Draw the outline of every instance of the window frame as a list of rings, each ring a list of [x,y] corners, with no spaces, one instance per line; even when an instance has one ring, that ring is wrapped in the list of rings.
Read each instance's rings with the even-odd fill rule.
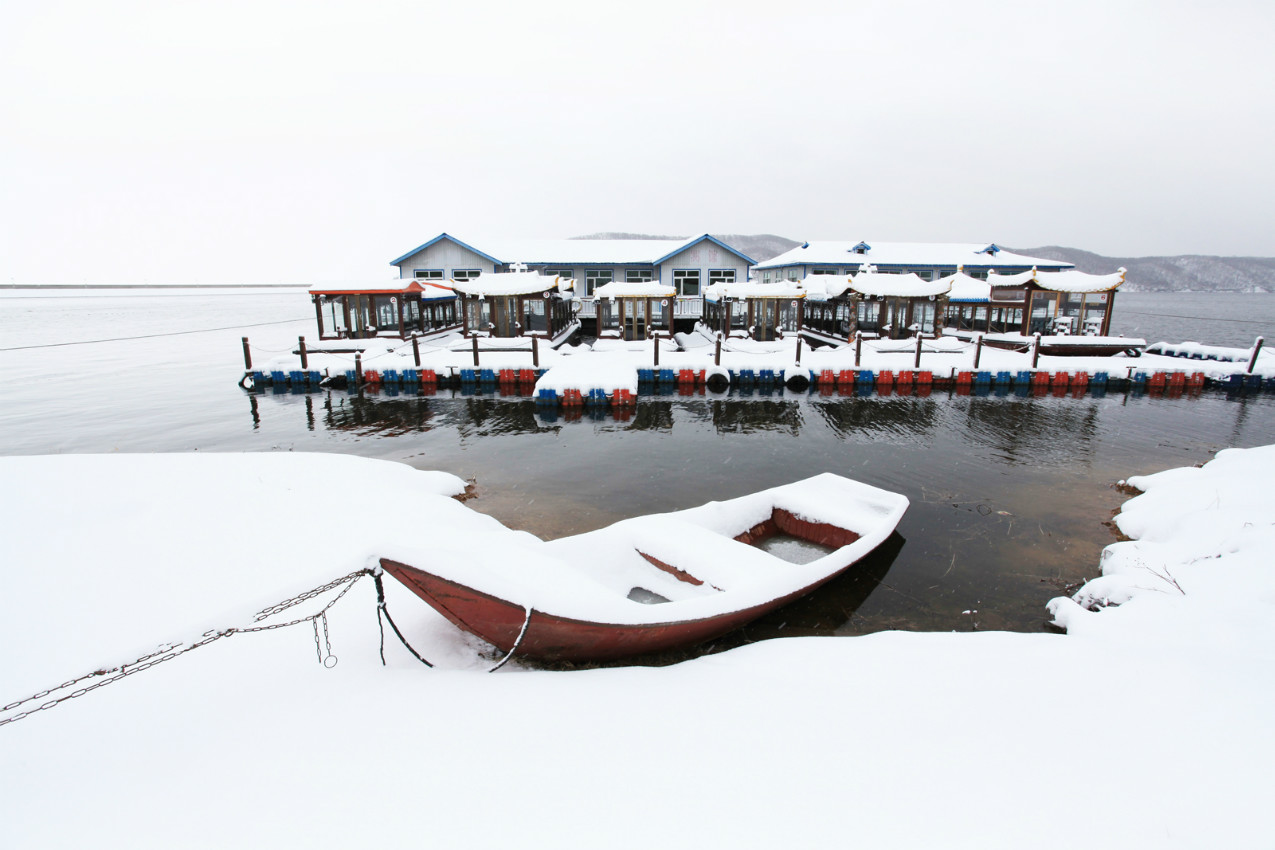
[[[697,268],[690,269],[673,269],[673,285],[676,291],[677,297],[690,298],[702,297],[703,293],[702,279],[700,274],[701,270]],[[696,289],[696,293],[690,294],[685,293],[685,284],[689,276],[693,275]]]

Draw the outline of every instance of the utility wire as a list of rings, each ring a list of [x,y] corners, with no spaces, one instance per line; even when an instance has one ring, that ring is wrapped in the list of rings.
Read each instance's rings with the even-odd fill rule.
[[[1127,310],[1120,310],[1121,315],[1131,314],[1161,318],[1177,318],[1212,321],[1262,325],[1271,325],[1273,322],[1266,320],[1250,320],[1232,319],[1219,317],[1193,316],[1173,314],[1151,313]]]
[[[99,343],[121,341],[126,341],[202,333],[273,325],[277,325],[312,321],[308,318],[289,320],[213,328],[171,332],[136,336],[90,340],[51,343],[3,348],[0,351],[14,351]]]

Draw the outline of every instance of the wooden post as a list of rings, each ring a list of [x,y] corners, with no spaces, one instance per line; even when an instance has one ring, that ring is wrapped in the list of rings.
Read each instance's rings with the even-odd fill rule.
[[[321,340],[325,337],[325,332],[322,309],[320,302],[321,296],[315,295],[313,298],[313,302],[315,307],[317,324]]]
[[[252,367],[251,354],[250,352],[249,341],[247,337],[242,337],[242,343],[245,366],[245,371],[251,371]]]
[[[716,337],[714,361],[716,367],[720,367],[721,361],[721,348],[722,338],[719,331]]]
[[[981,358],[981,353],[983,345],[983,334],[977,334],[976,347],[973,365],[973,369],[976,371],[978,370]]]
[[[919,369],[921,361],[922,347],[922,336],[919,330],[917,334],[914,365],[914,369],[920,370]]]
[[[1248,366],[1247,373],[1251,375],[1253,372],[1260,352],[1264,343],[1264,338],[1260,336],[1256,338],[1252,354]]]
[[[856,369],[860,368],[862,341],[862,332],[857,330],[855,332],[855,357],[854,364]]]
[[[658,367],[660,363],[660,358],[659,339],[655,338],[653,341],[654,347],[654,366]]]
[[[412,346],[415,365],[417,369],[420,369],[421,363],[418,338],[415,332],[412,336]]]
[[[532,336],[532,349],[533,367],[539,370],[539,365],[538,336]]]
[[[357,384],[361,387],[363,383],[363,372],[361,358],[361,352],[356,352],[355,357],[355,371]]]
[[[802,345],[802,339],[799,335],[797,339],[796,350],[796,358],[795,365],[800,366],[801,359]]]
[[[307,350],[304,336],[298,336],[300,361],[302,370],[308,370],[308,363]]]
[[[475,368],[479,367],[479,344],[478,337],[476,336],[472,338],[472,347],[473,361]]]
[[[1035,369],[1037,367],[1039,356],[1041,334],[1039,333],[1034,334],[1034,338],[1032,350],[1032,368]]]

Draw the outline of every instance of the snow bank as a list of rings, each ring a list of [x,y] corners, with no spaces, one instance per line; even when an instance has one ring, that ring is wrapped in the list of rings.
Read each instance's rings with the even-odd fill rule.
[[[1186,641],[1216,642],[1219,636],[1234,634],[1239,623],[1275,638],[1275,591],[1269,553],[1275,550],[1275,492],[1269,485],[1275,478],[1275,445],[1245,450],[1224,450],[1202,468],[1182,468],[1128,479],[1128,485],[1144,492],[1126,503],[1115,520],[1121,532],[1132,539],[1107,546],[1102,555],[1102,576],[1086,584],[1074,597],[1051,600],[1049,608],[1056,623],[1072,633],[1104,632],[1132,621],[1141,637],[1176,644]]]

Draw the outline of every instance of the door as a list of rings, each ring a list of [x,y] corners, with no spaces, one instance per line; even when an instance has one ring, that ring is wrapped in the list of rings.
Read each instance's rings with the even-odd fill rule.
[[[778,322],[778,314],[779,302],[773,298],[755,299],[749,303],[753,306],[753,338],[759,341],[772,341],[775,337],[775,333]]]
[[[628,340],[641,340],[646,338],[646,301],[642,299],[623,299],[621,303],[623,314],[623,339]]]
[[[492,309],[492,316],[491,321],[494,326],[492,332],[492,336],[504,338],[513,337],[518,335],[515,324],[517,320],[516,303],[516,297],[508,296],[490,298]]]

